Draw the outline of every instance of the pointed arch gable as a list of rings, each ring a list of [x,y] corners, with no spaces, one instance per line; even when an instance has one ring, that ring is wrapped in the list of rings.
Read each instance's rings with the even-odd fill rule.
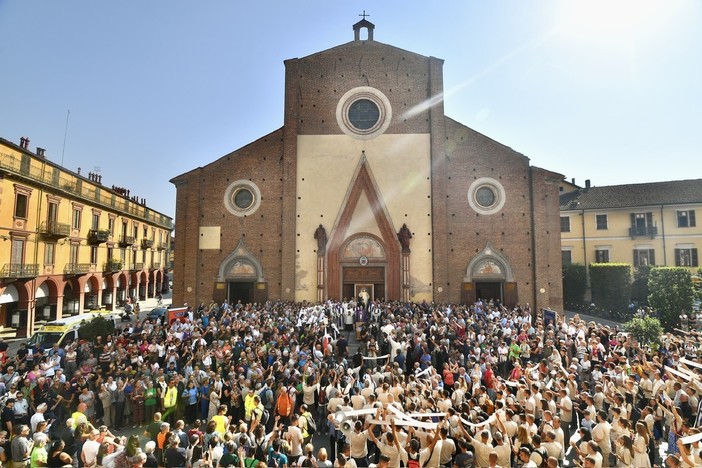
[[[247,248],[243,239],[240,239],[236,249],[221,262],[218,274],[217,282],[224,282],[228,279],[237,278],[249,278],[258,282],[265,282],[262,266],[260,262]]]
[[[341,293],[341,263],[342,247],[348,243],[347,232],[354,212],[362,194],[366,196],[371,208],[373,216],[380,233],[380,238],[384,247],[388,266],[386,273],[386,299],[400,299],[400,273],[401,251],[395,230],[388,211],[373,176],[364,153],[361,157],[358,167],[348,190],[338,217],[330,236],[329,245],[327,249],[328,271],[328,286],[327,293],[330,298],[338,298]]]

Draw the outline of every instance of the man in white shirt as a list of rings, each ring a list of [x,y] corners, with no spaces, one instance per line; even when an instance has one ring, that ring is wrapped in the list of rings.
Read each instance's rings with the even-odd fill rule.
[[[445,425],[440,428],[441,447],[440,448],[440,464],[442,465],[449,466],[456,452],[456,446],[454,441],[448,437],[448,429]]]
[[[571,399],[569,398],[565,389],[561,389],[559,393],[560,397],[560,401],[557,405],[559,409],[559,416],[566,440],[569,440],[571,435],[571,424],[573,420],[573,404]]]
[[[100,447],[100,443],[96,440],[100,433],[98,429],[93,429],[90,434],[88,440],[86,440],[83,446],[81,453],[81,458],[83,462],[83,466],[93,466],[96,464],[97,460],[98,451]]]
[[[299,425],[299,420],[300,416],[294,413],[291,417],[291,425],[287,428],[286,439],[290,445],[290,452],[288,456],[289,465],[294,465],[298,460],[302,454],[303,435]]]
[[[611,440],[610,438],[611,426],[607,419],[607,413],[603,410],[597,413],[597,424],[593,427],[592,434],[592,439],[597,443],[601,450],[603,458],[602,467],[609,467],[609,457],[611,453]]]
[[[36,432],[37,426],[40,422],[45,421],[44,414],[48,408],[47,403],[42,403],[37,406],[35,414],[31,418],[30,422],[31,428],[32,433]]]
[[[354,431],[349,435],[350,453],[351,456],[359,467],[368,466],[368,452],[367,448],[368,432],[363,430],[364,423],[361,421],[356,421],[354,427]]]
[[[550,431],[544,435],[544,441],[540,446],[546,449],[549,457],[559,458],[563,448],[562,445],[555,441],[556,436],[554,431]]]
[[[520,447],[518,454],[518,459],[521,464],[522,468],[538,468],[535,462],[530,459],[531,453],[530,448],[523,446],[525,447]]]
[[[401,452],[399,443],[396,443],[397,434],[394,427],[391,433],[384,433],[388,443],[378,440],[373,432],[375,425],[371,424],[366,432],[371,440],[376,444],[382,456],[388,457],[388,468],[400,468],[400,456]]]
[[[493,451],[493,447],[491,443],[489,443],[489,433],[486,429],[480,432],[480,440],[474,438],[467,434],[467,439],[473,446],[475,450],[476,465],[481,467],[485,466],[489,466],[489,454]]]
[[[502,467],[509,467],[511,462],[511,456],[512,450],[509,441],[504,441],[502,433],[496,432],[494,435],[494,439],[497,445],[493,447],[493,451],[497,453],[498,460],[498,464]]]

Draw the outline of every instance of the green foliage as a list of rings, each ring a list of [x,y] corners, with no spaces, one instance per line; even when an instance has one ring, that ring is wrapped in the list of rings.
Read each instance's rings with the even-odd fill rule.
[[[635,317],[624,324],[624,330],[632,335],[637,340],[640,345],[648,345],[659,341],[664,330],[659,320],[652,317],[645,317],[641,318]]]
[[[107,337],[109,335],[114,333],[115,329],[114,322],[101,316],[96,316],[90,320],[84,321],[79,329],[79,337],[88,341],[94,341],[97,336]]]
[[[590,265],[590,277],[592,292],[592,300],[598,309],[603,310],[610,311],[614,319],[623,318],[627,317],[631,290],[631,265],[624,263],[594,263]]]
[[[642,306],[647,304],[649,295],[648,284],[649,277],[652,266],[648,265],[642,265],[635,268],[633,280],[631,288],[631,299],[637,302],[638,305]]]
[[[574,304],[581,303],[583,300],[587,285],[586,278],[586,269],[584,264],[574,263],[573,264],[563,265],[562,269],[564,302],[567,304]]]
[[[691,311],[693,300],[693,291],[691,274],[689,268],[679,267],[653,267],[649,276],[649,304],[657,313],[664,328],[669,331],[680,326],[680,315]]]

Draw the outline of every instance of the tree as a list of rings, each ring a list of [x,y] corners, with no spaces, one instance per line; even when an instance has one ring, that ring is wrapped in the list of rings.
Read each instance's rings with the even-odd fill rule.
[[[630,299],[631,283],[631,265],[624,263],[594,263],[590,265],[590,276],[592,292],[592,299],[597,309],[607,311],[615,318],[623,318],[628,316],[627,310]]]
[[[652,266],[648,265],[641,265],[636,267],[634,271],[633,280],[631,288],[631,300],[636,301],[639,306],[645,306],[648,302],[649,291],[648,288],[648,280]]]
[[[115,330],[115,325],[113,320],[109,320],[101,316],[96,316],[91,319],[84,321],[79,329],[79,337],[88,341],[94,341],[97,336],[107,337],[109,335],[113,334]]]
[[[680,326],[680,315],[690,313],[693,302],[693,290],[691,274],[689,269],[684,267],[653,267],[649,276],[649,304],[658,314],[661,323],[665,330],[669,331]]]
[[[562,269],[564,302],[569,306],[575,305],[579,305],[583,300],[587,285],[586,282],[586,269],[584,264],[576,263],[563,265]]]
[[[663,332],[663,328],[659,320],[655,318],[646,316],[642,318],[636,317],[632,319],[624,324],[624,330],[632,335],[637,340],[640,345],[647,345],[659,341]]]

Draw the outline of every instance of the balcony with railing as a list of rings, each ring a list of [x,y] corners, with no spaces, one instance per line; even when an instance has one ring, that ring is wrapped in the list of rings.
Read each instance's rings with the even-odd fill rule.
[[[66,223],[61,223],[54,221],[46,221],[41,223],[40,228],[40,234],[46,238],[54,238],[56,239],[68,237],[70,235],[71,225]]]
[[[67,263],[64,268],[64,274],[71,275],[78,275],[90,273],[93,268],[93,264],[89,263]]]
[[[133,245],[135,242],[135,238],[132,236],[121,235],[119,239],[119,243],[121,247],[129,246]]]
[[[0,271],[0,278],[13,278],[17,279],[22,278],[32,278],[38,275],[39,268],[39,264],[31,264],[12,263],[8,264],[5,264]]]
[[[629,228],[629,234],[631,238],[640,237],[649,237],[653,238],[658,235],[656,226],[634,226]]]
[[[108,241],[110,236],[110,230],[99,230],[91,229],[88,234],[88,242],[91,244],[99,244],[104,243]]]
[[[162,251],[167,249],[167,243],[162,242],[158,242],[157,246],[157,250]]]
[[[151,265],[151,269],[153,270],[160,269],[160,262],[153,262]]]
[[[144,238],[143,240],[142,238],[141,247],[143,249],[148,249],[154,246],[154,241],[151,239]]]
[[[122,262],[116,261],[111,261],[109,262],[105,262],[103,266],[103,272],[114,272],[121,271],[122,267]]]
[[[137,262],[139,263],[134,263],[131,269],[132,270],[134,270],[139,271],[144,269],[144,263],[142,262]]]

